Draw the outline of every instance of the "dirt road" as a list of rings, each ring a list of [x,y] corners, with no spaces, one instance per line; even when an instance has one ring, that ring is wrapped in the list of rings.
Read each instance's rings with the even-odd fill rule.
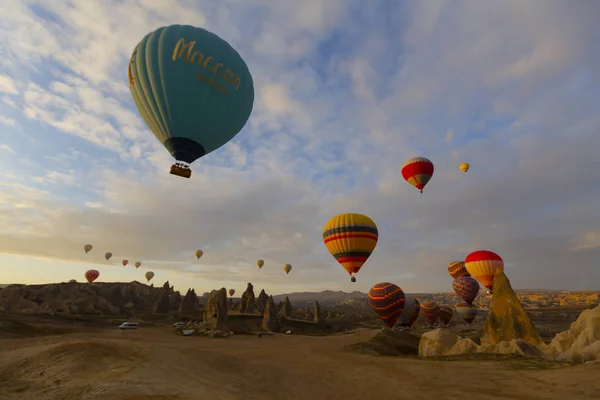
[[[368,331],[324,337],[281,335],[259,339],[255,336],[238,335],[225,339],[177,336],[167,327],[153,327],[121,332],[113,328],[100,329],[58,336],[0,340],[0,396],[3,400],[100,399],[123,400],[180,399],[209,400],[307,400],[388,398],[392,399],[485,400],[597,399],[600,392],[600,364],[545,370],[525,370],[497,361],[436,361],[420,360],[413,357],[398,358],[363,355],[339,350],[343,346],[368,339],[373,333]]]

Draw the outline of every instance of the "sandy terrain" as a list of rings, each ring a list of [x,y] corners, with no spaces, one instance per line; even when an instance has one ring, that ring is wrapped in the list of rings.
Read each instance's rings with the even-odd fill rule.
[[[177,336],[168,325],[121,332],[113,327],[100,328],[61,335],[0,339],[0,398],[4,400],[87,399],[134,400],[159,399],[230,400],[358,399],[363,400],[372,398],[473,400],[484,399],[526,400],[547,399],[597,399],[600,392],[600,363],[572,367],[507,360],[432,361],[408,357],[395,358],[365,355],[339,350],[343,346],[368,339],[374,332],[363,330],[352,334],[317,337],[286,335],[259,338],[248,335],[237,335],[227,339]]]

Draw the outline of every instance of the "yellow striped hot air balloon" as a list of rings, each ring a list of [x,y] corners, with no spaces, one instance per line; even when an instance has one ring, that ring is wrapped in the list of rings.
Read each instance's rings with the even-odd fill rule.
[[[285,264],[284,266],[284,270],[288,275],[291,270],[292,270],[292,266],[289,264]]]
[[[202,250],[198,250],[195,252],[195,256],[196,256],[198,260],[201,256],[202,258],[203,252]]]
[[[258,259],[256,263],[260,270],[260,267],[261,269],[264,264],[264,261],[262,259]]]
[[[87,253],[92,250],[93,246],[91,244],[87,244],[84,246],[84,250],[86,254]]]
[[[332,255],[352,277],[350,281],[355,282],[354,274],[358,273],[361,268],[375,249],[378,239],[378,230],[375,222],[368,217],[364,215],[356,213],[348,213],[338,215],[330,219],[325,225],[323,229],[323,240],[326,247]]]
[[[469,170],[470,166],[468,163],[461,163],[459,167],[462,172],[467,172]]]
[[[136,268],[136,269],[140,267],[142,264],[142,263],[138,261],[134,264]]]

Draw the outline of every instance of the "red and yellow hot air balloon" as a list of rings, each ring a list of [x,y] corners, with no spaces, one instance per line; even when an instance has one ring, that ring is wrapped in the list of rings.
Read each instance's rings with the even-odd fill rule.
[[[472,277],[476,279],[476,280],[491,291],[493,288],[493,282],[496,271],[504,269],[504,263],[501,257],[497,254],[491,251],[485,250],[478,250],[468,255],[465,259],[465,267]]]
[[[91,270],[86,271],[84,275],[86,280],[90,283],[94,281],[98,278],[100,274],[99,271],[98,271],[94,269],[89,269]]]
[[[356,213],[348,213],[338,215],[330,219],[325,225],[323,229],[323,240],[326,247],[331,254],[351,276],[351,281],[355,283],[354,274],[358,273],[361,268],[375,249],[378,239],[378,229],[376,224],[368,217],[364,215]]]
[[[465,263],[462,261],[452,261],[448,266],[448,271],[450,275],[453,279],[455,279],[461,276],[471,276],[465,267]]]
[[[425,186],[430,180],[434,172],[434,164],[428,159],[424,157],[416,157],[408,160],[402,167],[401,172],[404,179],[410,184],[416,187],[422,193]]]
[[[128,264],[128,260],[122,260],[122,265],[125,266]]]
[[[229,295],[232,296],[235,294],[235,289],[231,288],[233,289],[229,289],[228,292]]]
[[[469,304],[472,304],[474,300],[477,296],[479,292],[480,287],[478,282],[472,277],[468,276],[462,276],[457,278],[453,281],[452,286],[456,294]]]
[[[394,284],[387,282],[383,282],[375,285],[371,288],[368,294],[370,304],[372,308],[383,322],[390,328],[392,328],[404,310],[405,302],[405,295],[401,288]]]

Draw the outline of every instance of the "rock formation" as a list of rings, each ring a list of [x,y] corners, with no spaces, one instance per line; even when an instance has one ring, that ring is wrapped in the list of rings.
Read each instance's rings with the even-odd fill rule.
[[[269,331],[280,331],[281,327],[277,317],[277,308],[275,304],[272,296],[269,296],[265,307],[262,325],[262,329]]]
[[[170,295],[170,306],[169,308],[171,312],[177,312],[180,308],[182,302],[182,298],[180,293],[179,291],[175,291],[174,293]]]
[[[311,320],[313,317],[313,313],[310,306],[307,306],[305,312],[306,320]]]
[[[256,299],[256,307],[258,310],[259,314],[264,314],[267,303],[269,299],[269,297],[264,290],[263,288]]]
[[[571,360],[577,362],[585,362],[600,359],[600,306],[583,311],[575,322],[572,323],[569,330],[557,334],[545,350],[550,356],[559,360]]]
[[[315,323],[319,323],[320,321],[321,312],[319,303],[317,302],[319,301],[315,301],[313,311],[313,320]]]
[[[511,286],[508,279],[502,270],[498,270],[495,275],[493,283],[493,296],[492,301],[484,328],[481,341],[482,345],[489,344],[498,344],[502,342],[509,342],[520,339],[535,345],[542,345],[543,341],[540,335],[532,323],[528,315]]]
[[[288,297],[286,296],[279,306],[279,313],[282,317],[287,318],[291,318],[292,316],[293,310],[292,306]]]
[[[241,313],[256,313],[256,300],[255,295],[253,290],[253,286],[251,283],[247,283],[247,288],[244,292],[241,297],[239,311]]]
[[[161,293],[159,299],[156,304],[154,308],[154,312],[157,314],[168,314],[170,310],[170,298],[168,290],[163,287],[161,290]]]
[[[219,331],[229,331],[228,326],[227,292],[226,288],[222,288],[219,290],[213,290],[210,294],[206,302],[204,309],[203,318],[204,326],[210,330]]]
[[[365,353],[377,355],[397,356],[406,355],[417,355],[419,351],[419,337],[407,331],[393,331],[389,328],[385,328],[371,337],[368,341],[356,343],[348,346],[344,349]]]
[[[197,311],[198,307],[198,299],[194,289],[188,289],[180,305],[179,312],[185,314],[192,314]]]

